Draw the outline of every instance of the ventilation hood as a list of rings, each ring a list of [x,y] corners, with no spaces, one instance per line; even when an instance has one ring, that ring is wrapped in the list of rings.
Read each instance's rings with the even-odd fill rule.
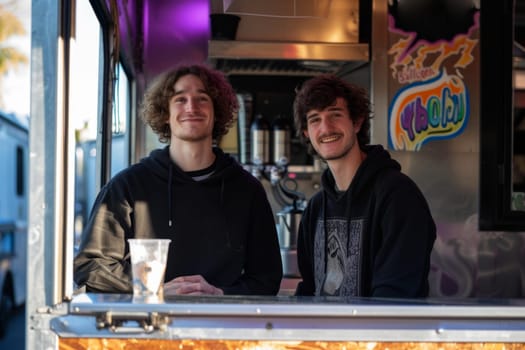
[[[230,74],[263,74],[267,73],[288,74],[315,74],[319,72],[332,72],[348,64],[359,65],[369,61],[369,43],[359,42],[359,0],[267,0],[263,1],[243,0],[211,0],[211,13],[233,14],[240,17],[235,40],[217,40],[211,39],[208,43],[208,59],[220,69]]]

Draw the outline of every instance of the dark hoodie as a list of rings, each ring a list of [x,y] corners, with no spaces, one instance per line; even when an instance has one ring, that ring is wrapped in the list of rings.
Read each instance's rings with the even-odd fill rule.
[[[298,235],[298,264],[303,280],[298,284],[296,295],[321,295],[325,294],[345,296],[384,297],[400,297],[405,298],[424,297],[428,295],[428,276],[430,265],[430,255],[436,236],[436,228],[425,198],[414,182],[400,171],[401,167],[380,145],[365,147],[367,156],[359,168],[347,191],[339,192],[335,190],[335,181],[329,169],[322,174],[322,190],[311,198],[303,216]],[[341,268],[332,280],[336,280],[337,289],[324,287],[327,270],[327,266]]]
[[[223,290],[225,294],[239,294],[272,295],[278,292],[282,275],[280,251],[273,214],[264,190],[259,181],[243,169],[234,159],[215,147],[216,160],[214,173],[204,180],[196,181],[172,162],[167,148],[152,151],[149,156],[113,177],[100,191],[83,234],[79,251],[74,261],[74,279],[79,287],[85,285],[87,291],[128,293],[132,291],[128,238],[171,238],[166,271],[165,282],[179,276],[200,274],[211,284]]]

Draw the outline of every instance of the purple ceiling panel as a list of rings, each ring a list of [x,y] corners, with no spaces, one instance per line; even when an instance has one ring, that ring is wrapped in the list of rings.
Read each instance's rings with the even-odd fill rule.
[[[209,10],[209,0],[146,0],[144,4],[144,75],[147,83],[157,75],[181,62],[204,62],[207,57],[207,44],[210,37]]]

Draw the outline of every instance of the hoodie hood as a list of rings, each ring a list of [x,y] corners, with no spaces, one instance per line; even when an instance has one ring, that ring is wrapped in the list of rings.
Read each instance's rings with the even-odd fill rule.
[[[143,158],[140,162],[149,169],[157,176],[169,183],[173,181],[179,181],[184,183],[188,182],[192,182],[196,181],[171,160],[169,153],[169,145],[161,149],[156,149],[151,152],[149,157]],[[216,156],[215,167],[214,172],[203,182],[212,181],[218,181],[227,178],[236,173],[235,169],[241,167],[230,154],[225,154],[220,148],[214,147],[213,151]]]
[[[363,151],[368,155],[359,167],[352,181],[348,190],[352,192],[355,197],[364,189],[367,188],[368,183],[372,183],[377,175],[389,169],[397,171],[401,171],[401,166],[396,160],[392,159],[389,153],[380,145],[368,145],[363,148]],[[322,181],[323,189],[327,195],[337,198],[339,195],[335,189],[335,181],[330,169],[326,169],[322,176]]]

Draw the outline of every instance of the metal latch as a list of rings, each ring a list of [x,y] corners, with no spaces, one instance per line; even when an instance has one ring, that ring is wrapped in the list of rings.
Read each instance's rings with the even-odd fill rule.
[[[162,332],[167,330],[170,320],[168,316],[156,312],[140,313],[135,312],[131,313],[120,313],[116,314],[111,311],[96,314],[96,326],[98,330],[106,328],[115,333],[151,333],[157,330]]]

